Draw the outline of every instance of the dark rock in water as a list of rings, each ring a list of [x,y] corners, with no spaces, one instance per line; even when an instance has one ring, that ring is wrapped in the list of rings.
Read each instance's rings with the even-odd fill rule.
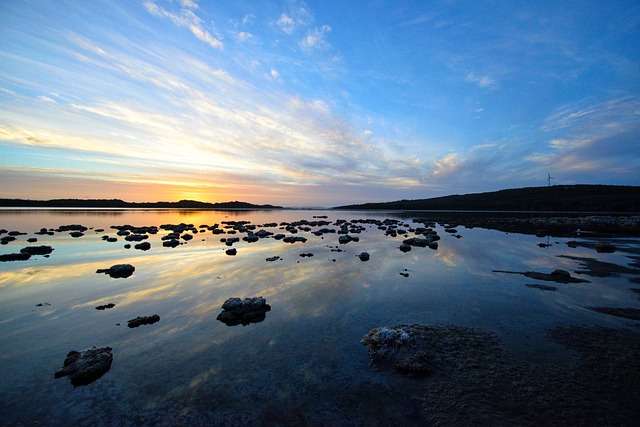
[[[38,239],[34,237],[35,238],[28,238],[27,241],[29,243],[34,243],[38,241]]]
[[[251,323],[257,323],[266,319],[266,312],[270,311],[271,307],[266,303],[266,299],[261,297],[246,298],[242,299],[235,297],[227,299],[222,306],[223,311],[218,315],[217,319],[229,326],[233,326],[241,324],[245,326]]]
[[[433,241],[433,240],[429,238],[425,238],[411,237],[413,238],[405,239],[403,242],[404,245],[414,246],[421,247],[426,247],[430,245]]]
[[[16,240],[16,237],[12,236],[4,236],[0,239],[0,243],[4,245],[5,245],[10,242]]]
[[[366,252],[363,252],[356,256],[358,256],[360,260],[364,262],[369,260],[370,258],[370,254]]]
[[[399,248],[400,250],[401,251],[405,253],[411,251],[411,246],[403,243],[404,244],[401,244]]]
[[[304,258],[305,257],[312,257],[315,255],[312,253],[303,253],[299,254],[299,256]]]
[[[609,243],[602,242],[598,242],[595,244],[595,248],[598,253],[611,253],[615,252],[616,249],[614,245]]]
[[[107,274],[113,278],[126,278],[132,275],[135,270],[135,267],[129,264],[118,264],[106,269],[98,269],[95,273],[103,273]]]
[[[70,233],[70,236],[74,238],[78,238],[83,236],[85,235],[81,232],[79,231],[75,231]]]
[[[134,319],[128,320],[128,327],[130,328],[134,328],[138,327],[142,325],[148,325],[153,324],[157,322],[159,322],[160,318],[159,315],[155,314],[154,315],[148,316],[141,316],[137,317]]]
[[[297,242],[301,242],[304,243],[308,240],[304,237],[300,236],[287,236],[282,239],[283,242],[292,244]]]
[[[226,254],[230,256],[235,256],[237,253],[237,249],[235,248],[230,248],[225,251]]]
[[[7,235],[12,236],[25,235],[28,233],[17,231],[11,231],[7,233],[9,234]]]
[[[180,244],[179,240],[175,239],[169,239],[171,240],[167,240],[163,241],[163,247],[170,247],[174,248]]]
[[[528,287],[534,288],[546,291],[556,291],[557,289],[557,287],[540,284],[526,284],[527,288]]]
[[[605,307],[604,307],[586,307],[590,310],[606,314],[613,316],[635,320],[640,320],[640,309],[632,308]]]
[[[111,347],[96,348],[95,346],[82,352],[74,351],[69,352],[63,363],[63,367],[54,374],[54,378],[60,378],[64,376],[69,376],[71,383],[74,387],[86,385],[95,381],[104,375],[110,369],[113,359]]]
[[[0,255],[0,262],[19,261],[23,261],[27,260],[32,256],[28,253],[13,253],[11,254],[4,254]]]
[[[134,241],[138,242],[143,240],[148,239],[149,236],[145,234],[130,234],[123,238],[127,241],[134,242]]]
[[[104,239],[105,241],[109,242],[113,243],[111,242],[116,242],[119,240],[115,237],[106,237],[108,238]]]
[[[126,249],[130,249],[131,247],[131,245],[129,244],[125,244],[124,247]]]
[[[572,277],[568,271],[559,269],[557,269],[549,274],[530,271],[523,274],[528,277],[540,280],[552,281],[560,283],[582,283],[589,281]]]
[[[274,256],[266,258],[266,261],[269,262],[273,262],[278,260],[281,259],[279,256]]]
[[[40,303],[36,304],[36,308],[37,307],[51,306],[51,304],[47,302],[42,302],[44,303]]]
[[[559,283],[590,283],[588,280],[572,277],[568,271],[558,269],[550,273],[544,273],[532,271],[522,272],[509,271],[501,270],[493,270],[491,271],[499,273],[516,274],[520,274],[537,280],[552,281]]]
[[[145,251],[150,249],[151,248],[151,244],[148,242],[141,242],[143,243],[139,243],[134,246],[135,249]]]
[[[44,246],[28,246],[21,249],[20,252],[21,254],[36,255],[46,255],[50,254],[53,250],[54,249],[50,246],[46,246],[42,245]],[[11,255],[16,255],[14,254],[8,254]]]
[[[116,306],[112,303],[109,303],[105,305],[100,305],[94,308],[97,310],[101,310],[101,311],[106,309],[110,309]]]

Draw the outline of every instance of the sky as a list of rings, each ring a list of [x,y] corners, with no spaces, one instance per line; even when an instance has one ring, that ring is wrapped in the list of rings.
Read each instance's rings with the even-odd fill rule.
[[[175,201],[186,199],[214,202],[235,200],[300,207],[415,199],[546,185],[575,184],[640,185],[640,3],[633,1],[453,1],[286,1],[124,0],[120,1],[0,0],[0,197],[35,199],[72,198],[117,198],[129,201]]]

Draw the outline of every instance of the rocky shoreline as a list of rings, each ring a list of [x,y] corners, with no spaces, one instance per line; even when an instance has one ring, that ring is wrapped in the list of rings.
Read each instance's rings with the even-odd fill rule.
[[[504,425],[538,426],[543,425],[635,425],[640,418],[640,408],[637,404],[640,393],[640,333],[629,330],[579,326],[559,327],[547,331],[547,338],[575,352],[569,363],[561,366],[543,366],[515,360],[502,349],[500,341],[495,334],[478,329],[449,325],[403,325],[375,328],[363,338],[362,343],[368,347],[372,366],[394,375],[419,376],[425,391],[421,399],[425,425],[489,426]]]

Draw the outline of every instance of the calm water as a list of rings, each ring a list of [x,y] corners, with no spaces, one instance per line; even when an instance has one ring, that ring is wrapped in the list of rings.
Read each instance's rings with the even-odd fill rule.
[[[177,248],[162,248],[163,230],[149,238],[151,251],[125,249],[123,238],[112,244],[100,239],[105,234],[116,237],[111,225],[157,226],[168,223],[211,224],[242,220],[257,224],[290,222],[327,214],[327,221],[398,217],[388,213],[313,211],[193,212],[135,211],[0,211],[0,227],[29,233],[0,248],[0,254],[13,253],[28,245],[49,245],[55,248],[50,257],[33,256],[30,260],[0,263],[0,416],[2,424],[171,425],[301,425],[394,425],[419,423],[420,381],[373,370],[360,340],[373,327],[406,323],[446,323],[479,327],[498,333],[506,350],[515,357],[544,362],[557,358],[561,349],[543,340],[544,329],[558,325],[583,324],[625,327],[630,321],[589,311],[585,306],[638,306],[627,277],[590,277],[577,275],[578,262],[557,255],[582,256],[628,266],[628,250],[640,250],[637,240],[613,240],[623,251],[605,255],[584,247],[568,248],[566,239],[550,238],[551,248],[536,246],[547,238],[459,227],[460,239],[453,236],[438,223],[439,249],[417,248],[403,254],[398,248],[404,237],[388,237],[374,225],[366,225],[358,241],[339,246],[337,233],[319,237],[299,230],[308,242],[291,244],[269,238],[253,243],[236,242],[237,256],[226,256],[223,236],[204,231]],[[66,378],[53,379],[69,350],[85,350],[93,345],[113,347],[113,363],[110,371],[89,386],[74,388]],[[262,323],[230,327],[216,320],[226,298],[264,296],[272,308]],[[500,270],[550,272],[560,267],[593,283],[559,284],[491,271]],[[49,236],[33,236],[33,231],[76,223],[93,228],[77,239],[64,232]],[[95,270],[123,263],[134,264],[136,273],[125,279],[114,279]],[[155,313],[161,317],[160,323],[129,329],[126,320]],[[535,282],[559,287],[555,293],[524,286]],[[112,310],[98,311],[96,305],[116,303]],[[363,263],[356,255],[365,250],[371,259]],[[272,263],[264,260],[273,255],[282,258]],[[265,230],[288,234],[277,226]],[[38,243],[26,243],[28,237],[38,237]],[[300,257],[300,253],[313,253],[314,257]]]

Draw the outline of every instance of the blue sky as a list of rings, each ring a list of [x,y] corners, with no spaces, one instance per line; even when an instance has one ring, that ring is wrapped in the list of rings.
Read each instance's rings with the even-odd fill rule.
[[[330,206],[353,202],[423,198],[546,184],[547,172],[555,178],[553,184],[640,184],[640,4],[634,1],[412,1],[243,1],[217,2],[200,0],[62,1],[0,1],[0,197],[33,198],[120,198],[131,201],[196,199],[206,201],[239,200],[295,206]]]

